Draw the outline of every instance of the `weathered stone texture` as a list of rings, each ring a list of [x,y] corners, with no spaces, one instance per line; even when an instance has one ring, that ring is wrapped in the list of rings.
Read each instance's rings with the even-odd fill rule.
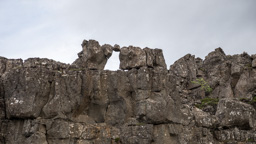
[[[131,46],[122,48],[118,45],[113,46],[107,44],[101,45],[95,40],[84,40],[82,44],[83,51],[78,54],[79,58],[71,65],[66,64],[47,59],[31,58],[24,61],[20,59],[9,59],[0,57],[0,144],[21,144],[25,143],[56,144],[62,143],[67,144],[222,144],[226,143],[245,144],[251,144],[256,142],[256,82],[255,55],[250,56],[246,53],[232,56],[226,55],[221,48],[217,48],[206,56],[204,60],[188,54],[178,60],[167,69],[162,50],[158,49],[142,48]],[[103,70],[105,65],[113,50],[120,53],[120,70],[114,71]]]
[[[79,58],[72,64],[74,67],[81,68],[86,68],[90,69],[103,70],[106,64],[107,60],[112,54],[113,48],[112,46],[107,44],[100,46],[98,42],[94,40],[88,40],[90,41],[84,40],[82,44],[83,49],[78,55]]]
[[[120,55],[119,54],[120,64],[120,69],[125,70],[129,70],[133,68],[148,67],[161,67],[164,69],[166,69],[166,64],[164,59],[163,54],[161,49],[152,49],[146,48],[142,49],[138,47],[128,46],[130,47],[125,47],[121,48]]]
[[[224,127],[238,127],[242,129],[251,129],[255,128],[256,124],[256,114],[255,110],[251,105],[238,101],[230,99],[221,99],[219,102],[217,110],[216,115],[219,119],[220,123],[219,126]]]

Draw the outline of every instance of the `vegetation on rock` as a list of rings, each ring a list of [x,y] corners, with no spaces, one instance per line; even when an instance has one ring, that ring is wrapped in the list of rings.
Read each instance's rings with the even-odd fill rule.
[[[211,93],[212,91],[212,89],[206,81],[202,78],[199,78],[194,81],[192,81],[192,83],[197,84],[199,84],[200,85],[202,90],[203,90],[207,93]]]
[[[207,106],[207,105],[216,106],[218,104],[219,100],[218,98],[211,98],[207,97],[203,99],[201,99],[201,104],[197,104],[195,105],[196,107],[201,109]]]

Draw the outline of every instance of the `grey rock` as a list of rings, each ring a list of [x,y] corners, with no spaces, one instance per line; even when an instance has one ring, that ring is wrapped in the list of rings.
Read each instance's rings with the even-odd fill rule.
[[[4,121],[3,122],[1,118],[0,123],[0,143],[4,143],[3,144],[6,142],[6,138],[7,132],[8,122]]]
[[[5,102],[4,95],[4,87],[2,81],[2,79],[0,79],[0,119],[5,119],[6,115],[5,116],[6,112],[5,114],[6,110]]]
[[[162,69],[167,69],[167,68],[163,54],[162,49],[154,49],[153,53],[155,57],[155,59],[153,65],[156,66],[164,68]]]
[[[170,144],[179,144],[179,142],[178,135],[170,135],[169,129],[168,125],[158,125],[154,126],[154,142],[152,144],[166,143],[167,144],[167,143]]]
[[[121,128],[121,142],[124,144],[147,144],[152,142],[153,136],[153,125],[141,123],[140,125],[140,123],[134,126],[126,126],[126,125]]]
[[[92,69],[103,70],[109,57],[111,57],[113,49],[112,50],[112,46],[108,45],[106,45],[100,46],[98,42],[94,40],[88,40],[90,41],[84,40],[82,44],[83,51],[79,52],[78,55],[79,58],[71,65],[75,65],[76,67]]]
[[[231,75],[234,77],[239,77],[243,71],[243,67],[237,64],[232,64],[231,71]]]
[[[209,113],[205,112],[200,109],[196,108],[193,109],[193,114],[195,117],[195,119],[196,125],[200,127],[215,128],[218,126],[219,122],[218,116],[217,118],[215,115],[210,115]]]
[[[0,57],[0,75],[2,75],[6,70],[6,61],[9,59],[2,57]]]
[[[157,67],[161,67],[164,69],[166,69],[166,64],[164,59],[163,54],[161,49],[152,49],[146,48],[142,49],[138,47],[128,46],[130,47],[125,47],[121,48],[120,55],[119,54],[120,64],[120,69],[127,70],[129,70],[133,68],[148,67],[152,67],[150,68]]]
[[[108,44],[105,44],[100,47],[104,50],[103,51],[105,56],[108,60],[110,58],[112,54],[113,48],[112,46]]]
[[[252,63],[252,67],[255,68],[256,68],[256,58],[254,59],[253,59]]]
[[[17,69],[21,68],[23,64],[23,60],[21,59],[9,59],[2,57],[0,57],[0,76],[6,72],[7,72],[12,69]]]
[[[116,101],[118,102],[114,102],[109,105],[108,104],[106,115],[106,123],[110,125],[119,125],[124,123],[125,122],[126,110],[126,103],[125,105],[124,101]]]
[[[197,71],[197,67],[196,62],[194,56],[193,56],[189,54],[186,55],[178,60],[172,65],[170,67],[170,72],[171,70],[174,74],[183,78],[187,78],[187,77],[191,79],[196,78]]]
[[[54,117],[63,114],[71,113],[76,107],[80,102],[82,96],[81,95],[81,91],[82,79],[79,73],[77,73],[73,75],[63,75],[59,73],[56,73],[54,79],[56,80],[52,82],[51,86],[51,90],[49,93],[47,102],[42,109],[42,112],[45,117]]]
[[[155,49],[146,48],[142,49],[146,52],[147,60],[146,58],[146,63],[148,67],[163,67],[161,68],[166,69],[167,66],[166,66],[162,50],[160,49]]]
[[[227,141],[235,143],[237,143],[237,141],[243,142],[246,143],[246,142],[251,143],[255,143],[256,138],[255,133],[256,132],[252,131],[241,130],[235,127],[235,128],[230,129],[226,130],[215,131],[214,134],[215,135],[217,140],[223,142],[227,142]]]
[[[130,47],[125,47],[121,48],[120,55],[119,54],[120,64],[120,69],[127,69],[138,68],[146,65],[146,55],[145,50],[144,52],[141,48],[137,47],[129,46]]]
[[[254,72],[244,71],[246,72],[242,73],[237,82],[234,89],[235,97],[238,98],[252,98],[252,95],[249,94],[254,91],[256,87],[255,80],[256,80],[255,78],[255,74]]]
[[[24,61],[20,59],[8,59],[0,56],[0,143],[7,144],[31,143],[54,144],[58,143],[75,144],[156,144],[160,143],[181,144],[194,144],[255,143],[256,117],[255,109],[256,87],[256,70],[254,65],[255,55],[250,56],[246,53],[231,56],[225,54],[220,47],[206,56],[204,60],[188,54],[178,60],[167,70],[162,50],[129,46],[121,49],[119,45],[112,46],[108,44],[100,45],[95,39],[82,42],[83,51],[78,54],[78,59],[71,65],[44,58],[30,58]],[[116,71],[103,70],[105,65],[113,50],[120,51],[120,70]],[[207,93],[202,84],[194,83],[197,79],[202,79],[213,90]],[[219,99],[218,105],[211,102],[211,98]]]
[[[115,44],[113,48],[114,51],[116,52],[120,52],[121,49],[119,45]]]
[[[182,133],[183,129],[183,125],[172,123],[174,124],[168,124],[169,132],[171,135],[176,135],[177,136]]]
[[[166,119],[168,109],[166,100],[165,100],[164,96],[160,93],[151,93],[150,97],[144,100],[141,100],[136,102],[135,115],[140,119],[143,121],[147,121],[148,123],[152,123],[156,124],[159,123],[163,123],[167,118]]]
[[[26,60],[25,59],[23,66],[26,68],[45,68],[49,70],[55,70],[61,72],[62,72],[70,66],[67,64],[66,64],[52,60],[44,58],[40,59],[42,58],[30,58]]]
[[[24,134],[23,136],[23,122],[25,121],[19,120],[21,121],[17,120],[13,120],[9,122],[8,121],[7,129],[6,127],[6,132],[4,136],[5,138],[5,143],[11,144],[16,143],[20,143],[18,144],[24,143],[26,137],[25,136]]]
[[[255,127],[255,118],[256,116],[255,109],[250,105],[239,101],[226,98],[227,99],[221,99],[218,105],[216,115],[219,119],[220,123],[219,125],[222,127],[239,127],[242,129],[254,129]]]
[[[17,118],[35,118],[39,116],[41,112],[42,107],[47,103],[49,92],[50,94],[50,85],[51,73],[49,70],[45,69],[23,68],[22,67],[18,69],[13,69],[3,75],[2,76],[5,92],[5,97],[6,113],[8,118],[16,117]]]
[[[204,63],[203,61],[204,65],[212,65],[210,64],[214,65],[224,61],[226,58],[226,56],[223,50],[219,47],[220,48],[216,48],[215,51],[212,52],[208,54],[205,58]]]

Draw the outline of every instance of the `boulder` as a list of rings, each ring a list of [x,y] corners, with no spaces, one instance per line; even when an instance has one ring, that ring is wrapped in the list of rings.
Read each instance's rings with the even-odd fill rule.
[[[218,47],[220,48],[216,48],[215,51],[209,53],[205,58],[204,63],[203,61],[204,65],[215,65],[222,62],[226,59],[226,55],[222,49],[223,48]]]
[[[3,75],[2,76],[5,93],[5,97],[6,115],[9,118],[35,118],[39,116],[44,105],[47,103],[49,96],[51,85],[50,81],[52,80],[52,76],[50,71],[46,69],[43,69],[25,68],[22,67],[18,69],[13,69]]]
[[[130,47],[125,47],[121,48],[120,55],[119,54],[120,64],[120,69],[125,70],[129,70],[133,68],[148,67],[154,68],[155,67],[160,67],[164,69],[166,69],[166,65],[163,54],[161,49],[154,49],[146,48],[142,49],[138,47],[128,46]]]
[[[115,44],[113,48],[114,51],[116,52],[120,52],[121,49],[119,45]]]
[[[174,74],[183,78],[195,79],[197,74],[197,67],[195,59],[195,57],[190,54],[188,54],[176,61],[175,62],[174,64],[170,66],[170,72],[171,70]]]
[[[253,59],[252,63],[252,67],[255,68],[256,68],[256,58],[254,59]]]
[[[130,47],[125,47],[121,48],[120,55],[119,54],[120,64],[120,69],[124,69],[122,70],[129,69],[127,70],[134,68],[139,68],[146,65],[146,55],[145,50],[144,52],[141,48],[137,47],[129,46]]]
[[[110,58],[112,54],[113,49],[112,46],[106,44],[102,46],[99,45],[98,41],[92,40],[86,41],[88,40],[84,40],[82,44],[82,46],[83,50],[79,53],[78,52],[78,57],[79,57],[72,65],[79,68],[93,69],[98,70],[103,70],[107,62],[108,58]]]
[[[226,128],[238,127],[241,129],[247,130],[250,129],[255,129],[256,124],[255,117],[256,119],[256,114],[255,109],[250,105],[236,100],[225,98],[227,99],[221,99],[219,102],[217,109],[216,115],[218,118],[220,122],[219,126]]]

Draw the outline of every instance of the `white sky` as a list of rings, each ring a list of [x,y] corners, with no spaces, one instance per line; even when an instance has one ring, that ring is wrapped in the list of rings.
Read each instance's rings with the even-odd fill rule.
[[[9,58],[19,58],[26,59],[30,57],[35,57],[48,58],[67,63],[72,63],[77,57],[77,53],[82,50],[81,45],[83,39],[95,39],[101,44],[107,43],[113,45],[118,43],[121,47],[132,45],[142,47],[159,48],[163,49],[166,62],[168,66],[181,57],[189,53],[199,57],[203,58],[217,47],[222,47],[226,54],[238,54],[245,51],[251,54],[256,54],[256,0],[0,0],[0,55]],[[105,68],[115,70],[119,67],[118,53],[113,54]]]

